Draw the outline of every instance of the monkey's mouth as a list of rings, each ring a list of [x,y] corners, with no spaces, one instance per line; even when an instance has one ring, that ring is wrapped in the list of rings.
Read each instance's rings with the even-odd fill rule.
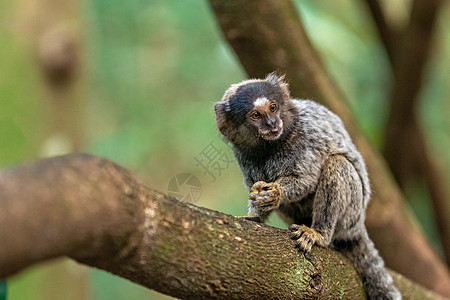
[[[272,141],[278,139],[281,135],[283,131],[283,128],[281,127],[275,127],[274,129],[268,130],[260,131],[260,136],[264,139],[268,141]]]

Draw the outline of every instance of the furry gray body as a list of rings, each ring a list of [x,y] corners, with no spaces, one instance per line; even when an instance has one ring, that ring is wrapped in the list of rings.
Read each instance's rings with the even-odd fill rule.
[[[401,299],[400,293],[395,289],[391,276],[386,272],[383,261],[369,238],[364,224],[365,212],[370,196],[370,185],[364,161],[354,145],[341,120],[325,107],[309,100],[291,99],[284,78],[272,73],[264,79],[252,79],[231,86],[226,92],[222,100],[215,107],[217,125],[226,140],[232,144],[234,152],[244,176],[245,182],[250,189],[248,217],[264,220],[275,210],[288,224],[295,223],[289,227],[300,250],[308,253],[314,243],[323,246],[332,246],[350,259],[361,278],[370,299]]]
[[[351,140],[340,119],[333,113],[321,105],[309,100],[291,99],[298,114],[297,125],[283,146],[274,148],[267,146],[261,150],[264,152],[264,160],[242,151],[238,147],[234,146],[234,152],[243,173],[245,182],[249,188],[258,181],[274,182],[283,178],[288,178],[289,184],[282,185],[283,199],[278,211],[282,218],[289,224],[293,223],[311,225],[312,220],[314,195],[321,177],[322,167],[327,158],[334,155],[342,155],[352,164],[359,178],[354,178],[355,190],[362,191],[362,195],[357,195],[345,209],[346,218],[342,218],[337,222],[334,234],[334,239],[345,238],[359,234],[359,229],[364,223],[364,211],[370,198],[370,186],[366,169],[362,158]],[[357,231],[353,235],[350,231]]]

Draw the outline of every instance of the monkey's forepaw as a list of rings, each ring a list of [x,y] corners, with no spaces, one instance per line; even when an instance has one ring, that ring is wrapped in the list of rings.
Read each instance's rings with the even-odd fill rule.
[[[297,241],[295,247],[299,249],[299,251],[306,253],[310,252],[314,244],[323,245],[323,236],[315,230],[306,226],[307,225],[301,225],[293,224],[289,226],[289,230],[292,232],[290,238]]]
[[[250,190],[249,196],[249,200],[252,200],[259,210],[267,212],[271,211],[278,208],[280,204],[281,198],[281,192],[282,194],[281,188],[279,184],[275,182],[269,183],[263,181],[259,181],[254,184]]]

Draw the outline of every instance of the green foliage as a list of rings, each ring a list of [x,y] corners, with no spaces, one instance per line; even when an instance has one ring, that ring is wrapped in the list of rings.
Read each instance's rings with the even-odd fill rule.
[[[0,141],[0,166],[10,166],[35,157],[38,146],[39,140],[43,135],[46,114],[45,110],[45,106],[39,85],[41,84],[40,79],[33,65],[33,61],[27,52],[22,41],[15,38],[11,32],[4,26],[0,22]],[[9,20],[8,16],[11,12],[7,5],[3,5],[3,9],[0,9],[0,20]]]
[[[6,300],[7,292],[7,284],[6,280],[4,280],[0,279],[0,300]]]
[[[91,298],[97,300],[125,299],[129,300],[152,299],[172,299],[171,297],[165,296],[152,291],[116,276],[111,275],[99,270],[93,270],[91,274],[91,284],[90,286]]]

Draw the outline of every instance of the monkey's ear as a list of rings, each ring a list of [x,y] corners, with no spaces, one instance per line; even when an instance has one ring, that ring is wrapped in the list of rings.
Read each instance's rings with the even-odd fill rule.
[[[276,72],[272,72],[268,74],[265,79],[271,83],[275,85],[277,85],[281,83],[284,83],[285,75],[278,76]]]
[[[216,117],[216,121],[219,131],[226,137],[228,136],[230,123],[227,119],[226,115],[230,110],[230,104],[227,100],[226,102],[221,101],[221,102],[216,103],[214,108]]]
[[[285,82],[285,75],[278,76],[276,73],[277,72],[273,72],[269,74],[268,74],[265,80],[274,85],[279,87],[282,91],[287,101],[290,99],[289,85]]]
[[[214,109],[215,109],[216,117],[218,113],[223,114],[227,113],[231,111],[230,104],[228,101],[224,102],[225,101],[221,101],[217,103],[216,102]]]

